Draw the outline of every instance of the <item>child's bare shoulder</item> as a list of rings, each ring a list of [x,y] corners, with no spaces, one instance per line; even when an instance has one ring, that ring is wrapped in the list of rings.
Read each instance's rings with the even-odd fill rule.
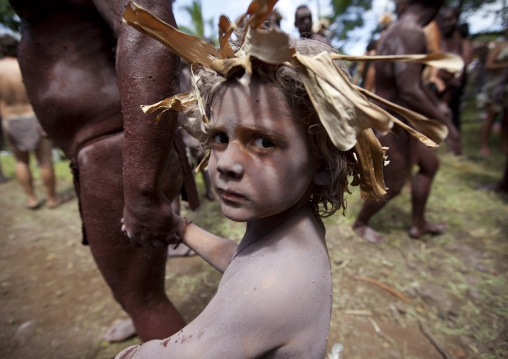
[[[273,345],[283,347],[290,351],[300,352],[325,350],[327,334],[329,327],[332,298],[332,283],[328,256],[324,239],[324,231],[310,222],[304,220],[291,223],[271,233],[264,238],[248,247],[235,258],[225,273],[216,296],[213,300],[226,300],[230,303],[228,315],[240,319],[249,331],[249,335],[266,337],[263,342],[263,346],[273,341]]]

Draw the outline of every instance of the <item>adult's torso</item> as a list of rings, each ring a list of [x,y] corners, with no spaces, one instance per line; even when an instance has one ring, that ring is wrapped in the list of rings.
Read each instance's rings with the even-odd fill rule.
[[[417,49],[410,52],[413,54],[419,54],[426,53],[426,45],[425,38],[422,27],[420,25],[406,21],[399,21],[389,28],[380,41],[377,51],[377,55],[400,55],[409,54],[407,47],[410,40],[412,45],[418,44]],[[409,107],[401,100],[400,93],[402,89],[398,88],[397,77],[405,75],[399,71],[403,71],[406,64],[399,62],[396,68],[395,62],[384,61],[375,63],[376,75],[376,94],[392,102],[405,107]]]
[[[33,115],[33,110],[26,93],[22,80],[21,74],[17,60],[13,57],[5,57],[0,60],[0,115],[3,120],[29,115]]]
[[[12,4],[22,20],[22,40],[20,44],[18,56],[28,94],[40,122],[48,134],[67,155],[72,157],[81,145],[102,136],[121,131],[123,125],[115,67],[115,55],[116,37],[91,0],[12,0]]]

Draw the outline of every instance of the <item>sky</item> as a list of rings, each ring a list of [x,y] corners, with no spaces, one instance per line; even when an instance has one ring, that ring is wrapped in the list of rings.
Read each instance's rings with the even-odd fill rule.
[[[371,32],[377,25],[379,20],[383,14],[392,12],[394,7],[392,0],[372,0],[372,10],[365,12],[364,22],[365,22],[364,28],[355,32],[354,35],[357,40],[348,45],[344,50],[351,55],[363,55]],[[330,0],[313,0],[307,1],[283,0],[279,0],[276,6],[283,17],[281,24],[282,30],[296,37],[300,36],[294,26],[294,15],[297,7],[301,5],[307,5],[310,9],[313,15],[313,21],[318,20],[318,14],[325,16],[331,14]],[[224,14],[233,20],[246,11],[250,0],[201,0],[203,16],[205,20],[213,18],[216,25],[220,16]],[[473,20],[469,22],[470,30],[472,34],[482,31],[491,30],[500,30],[502,25],[496,23],[492,17],[485,17],[482,13],[477,13]],[[192,4],[192,0],[175,0],[173,7],[177,23],[186,26],[191,26],[190,16],[182,7]],[[491,8],[501,11],[503,0],[499,0]],[[205,32],[208,36],[212,34],[210,28],[207,28]]]

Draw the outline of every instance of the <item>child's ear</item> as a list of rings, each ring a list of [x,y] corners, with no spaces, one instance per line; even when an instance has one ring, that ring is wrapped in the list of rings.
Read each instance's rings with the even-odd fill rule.
[[[322,186],[327,185],[331,182],[332,178],[331,174],[328,172],[323,170],[319,170],[315,172],[313,176],[312,181],[315,185]]]

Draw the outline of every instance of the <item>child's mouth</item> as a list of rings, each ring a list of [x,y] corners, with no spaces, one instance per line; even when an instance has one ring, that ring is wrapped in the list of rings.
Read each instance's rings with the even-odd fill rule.
[[[246,197],[242,195],[235,192],[222,189],[219,188],[218,191],[219,196],[223,199],[227,201],[236,202],[240,201],[245,200]]]

